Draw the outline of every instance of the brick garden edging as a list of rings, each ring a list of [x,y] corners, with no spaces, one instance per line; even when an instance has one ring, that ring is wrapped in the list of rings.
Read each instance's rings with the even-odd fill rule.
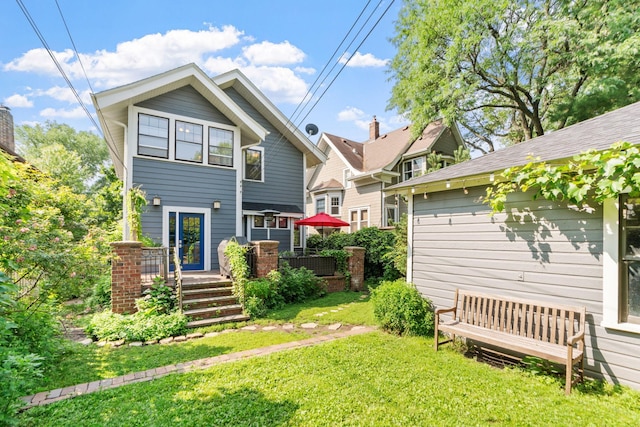
[[[266,355],[286,350],[306,347],[338,339],[361,334],[373,331],[376,328],[365,326],[355,326],[339,331],[343,326],[339,323],[326,326],[327,330],[333,332],[323,335],[318,335],[307,339],[274,345],[201,359],[182,363],[174,364],[119,376],[42,392],[21,398],[26,402],[22,410],[37,406],[44,405],[81,395],[135,383],[153,380],[174,373],[184,373],[208,368],[223,363],[240,360],[251,357]],[[193,335],[190,339],[213,336],[226,333],[236,332],[242,330],[254,331],[261,330],[265,331],[274,330],[280,327],[284,330],[292,330],[297,327],[291,323],[278,326],[268,326],[262,327],[255,325],[251,325],[238,329],[229,329],[219,332],[212,332],[205,334],[188,334]],[[306,323],[299,326],[303,329],[317,329],[318,325],[314,323]],[[172,342],[179,342],[188,340],[187,335],[178,341],[174,338]]]

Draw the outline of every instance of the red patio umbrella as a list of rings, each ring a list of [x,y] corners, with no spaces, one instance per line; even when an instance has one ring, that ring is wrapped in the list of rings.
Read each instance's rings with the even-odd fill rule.
[[[295,221],[295,225],[321,227],[321,233],[324,238],[323,229],[325,226],[330,227],[340,227],[349,226],[350,224],[342,220],[329,215],[323,212],[321,212],[313,216],[303,219]]]

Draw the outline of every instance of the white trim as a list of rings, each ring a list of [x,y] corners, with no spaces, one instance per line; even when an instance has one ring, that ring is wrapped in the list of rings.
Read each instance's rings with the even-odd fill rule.
[[[324,208],[323,212],[328,214],[327,209],[327,198],[325,193],[324,195],[315,197],[313,199],[314,216],[321,212],[318,212],[317,203],[317,201],[322,200],[324,201]]]
[[[242,175],[244,180],[252,182],[260,182],[265,183],[265,151],[264,147],[257,146],[254,146],[243,149],[242,158],[242,171],[243,171]],[[246,154],[248,150],[260,151],[261,155],[261,179],[259,180],[250,179],[246,177]]]
[[[343,185],[345,189],[350,189],[352,186],[352,182],[351,178],[353,177],[353,173],[351,169],[349,168],[344,168],[343,171]],[[350,173],[348,177],[346,176],[347,172]]]
[[[408,204],[408,210],[407,214],[408,218],[407,231],[407,257],[406,278],[407,282],[412,283],[413,281],[413,257],[414,225],[413,221],[414,217],[414,197],[409,197]]]
[[[162,243],[164,247],[169,247],[168,228],[169,230],[169,213],[174,212],[178,215],[181,213],[189,213],[204,214],[204,243],[203,247],[204,267],[204,271],[208,271],[211,270],[211,258],[212,254],[211,243],[211,209],[209,208],[186,207],[178,206],[162,206]]]
[[[328,214],[335,217],[341,217],[342,213],[342,206],[343,200],[341,191],[334,191],[332,192],[327,192],[326,194],[328,202]],[[338,198],[338,213],[336,214],[335,215],[332,211],[332,198]]]
[[[361,212],[365,209],[368,213],[367,225],[365,227],[369,227],[370,225],[371,227],[371,207],[368,205],[366,206],[357,207],[349,209],[349,215],[348,219],[349,227],[349,231],[352,232],[351,229],[351,216],[352,212],[357,211],[358,213],[358,227],[356,231],[362,230],[363,226],[362,228]]]

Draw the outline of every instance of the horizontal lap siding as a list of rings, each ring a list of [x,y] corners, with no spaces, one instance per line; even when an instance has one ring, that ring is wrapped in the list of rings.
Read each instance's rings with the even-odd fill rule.
[[[157,195],[161,197],[163,206],[197,207],[210,209],[214,200],[221,200],[221,208],[211,212],[211,263],[212,269],[218,269],[217,247],[222,240],[231,236],[235,235],[235,209],[236,205],[235,178],[236,171],[231,169],[192,165],[184,163],[163,161],[141,158],[134,158],[133,179],[134,186],[140,186],[147,195],[148,200]],[[162,242],[162,207],[155,207],[148,204],[142,217],[143,233],[148,235],[156,241]]]
[[[485,193],[484,188],[472,188],[467,196],[460,190],[429,194],[429,198],[415,197],[413,225],[413,281],[423,295],[430,298],[438,308],[452,305],[455,288],[459,288],[500,295],[553,302],[570,305],[583,305],[587,307],[586,368],[591,374],[640,388],[640,375],[637,369],[637,352],[640,336],[606,330],[598,325],[602,320],[602,212],[599,206],[594,213],[578,212],[558,203],[542,200],[532,201],[532,194],[517,194],[510,196],[507,208],[511,214],[501,213],[490,217],[488,207],[480,202]]]
[[[228,125],[233,125],[233,123],[191,86],[186,86],[181,88],[139,103],[138,106],[173,114],[205,120]]]

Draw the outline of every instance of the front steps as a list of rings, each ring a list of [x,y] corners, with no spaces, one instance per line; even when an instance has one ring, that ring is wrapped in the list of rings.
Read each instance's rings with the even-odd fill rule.
[[[188,328],[194,328],[230,322],[237,322],[249,320],[249,317],[244,315],[242,307],[232,292],[232,282],[228,280],[212,280],[184,277],[182,288],[183,312],[189,319]]]

